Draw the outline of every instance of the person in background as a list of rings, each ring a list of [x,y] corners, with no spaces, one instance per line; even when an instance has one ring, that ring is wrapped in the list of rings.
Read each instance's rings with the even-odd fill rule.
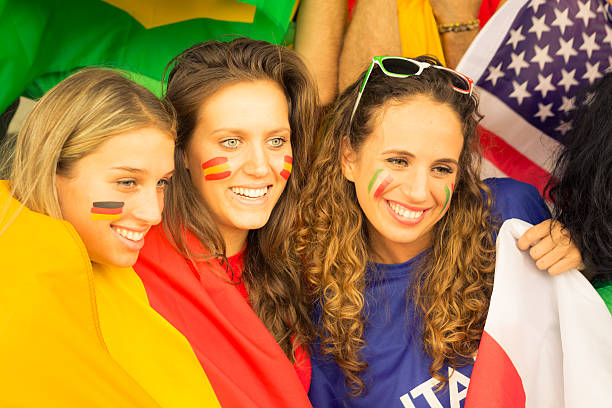
[[[562,224],[566,228],[551,230],[551,222],[531,228],[518,242],[521,249],[527,249],[534,242],[553,235],[556,242],[574,242],[581,252],[583,260],[582,272],[592,282],[612,312],[612,223],[609,218],[612,213],[612,118],[610,114],[612,103],[612,73],[607,73],[604,77],[581,93],[582,102],[573,115],[573,127],[565,137],[565,146],[560,154],[547,188],[553,203],[553,225]],[[540,256],[538,248],[532,247],[530,251],[534,257]],[[550,248],[554,241],[550,240],[543,244]]]
[[[148,305],[142,283],[132,268],[148,230],[160,221],[165,190],[173,172],[173,155],[176,126],[174,110],[169,104],[117,72],[104,69],[88,69],[72,75],[51,89],[36,105],[19,133],[10,162],[8,180],[0,182],[0,266],[2,283],[0,290],[0,355],[3,369],[0,379],[0,405],[28,407],[54,406],[71,407],[218,407],[218,401],[196,357],[185,338]]]
[[[494,12],[503,4],[506,0],[471,0],[463,2],[444,0],[358,0],[352,10],[352,18],[349,24],[340,56],[339,77],[339,88],[342,92],[346,87],[355,81],[357,76],[366,68],[373,55],[432,55],[448,67],[455,68],[472,41]]]

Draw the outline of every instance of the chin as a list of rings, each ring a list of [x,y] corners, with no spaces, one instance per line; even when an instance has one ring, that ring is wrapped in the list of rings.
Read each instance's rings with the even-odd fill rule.
[[[123,256],[108,258],[92,259],[92,261],[99,264],[106,265],[113,267],[117,267],[124,268],[132,267],[136,262],[138,257],[138,253],[133,255],[131,254]]]

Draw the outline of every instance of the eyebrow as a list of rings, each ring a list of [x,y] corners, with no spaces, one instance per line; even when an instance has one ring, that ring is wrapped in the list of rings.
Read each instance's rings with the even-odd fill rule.
[[[211,132],[211,136],[212,135],[219,133],[234,133],[241,134],[245,133],[244,129],[236,128],[219,128]],[[290,133],[292,130],[288,127],[280,127],[267,132],[268,133],[282,133],[286,132]]]
[[[415,157],[414,154],[408,151],[404,150],[388,149],[390,150],[383,151],[382,154],[395,154],[412,157],[413,158]],[[448,158],[443,158],[435,160],[436,163],[446,163],[451,164],[458,165],[458,161],[454,159]]]
[[[133,173],[139,174],[143,174],[147,173],[147,171],[143,169],[135,168],[127,166],[118,166],[116,167],[112,167],[111,170],[119,170],[128,172]]]

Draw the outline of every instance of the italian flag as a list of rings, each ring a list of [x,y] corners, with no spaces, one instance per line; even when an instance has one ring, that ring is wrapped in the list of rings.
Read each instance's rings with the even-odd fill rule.
[[[518,249],[516,241],[531,225],[522,221],[514,219],[504,222],[497,239],[497,254],[494,286],[488,315],[469,385],[465,408],[531,407],[603,407],[612,404],[612,317],[603,300],[582,274],[577,269],[554,277],[536,268],[528,253]]]
[[[107,0],[0,0],[0,84],[0,114],[21,95],[36,99],[75,70],[88,66],[105,66],[119,68],[132,73],[135,80],[159,95],[161,90],[161,79],[166,65],[174,56],[195,43],[211,39],[229,40],[237,36],[245,36],[279,44],[283,42],[288,31],[289,24],[298,0]]]

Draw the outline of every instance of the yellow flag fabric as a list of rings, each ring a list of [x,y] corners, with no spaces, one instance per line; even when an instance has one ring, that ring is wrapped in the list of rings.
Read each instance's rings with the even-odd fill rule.
[[[414,57],[427,54],[434,56],[444,65],[446,65],[441,42],[438,32],[437,26],[429,0],[397,0],[398,14],[402,51],[403,56],[408,57]]]
[[[219,407],[216,397],[198,361],[185,338],[149,306],[142,284],[132,268],[92,267],[85,246],[71,224],[28,210],[10,196],[7,182],[0,182],[0,257],[1,261],[0,308],[0,407]]]

